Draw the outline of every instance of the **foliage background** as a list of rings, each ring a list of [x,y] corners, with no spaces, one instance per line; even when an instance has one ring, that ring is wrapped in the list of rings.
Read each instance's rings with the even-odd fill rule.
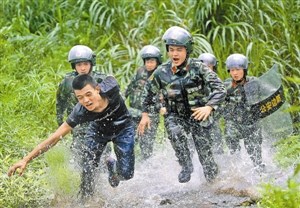
[[[1,0],[0,7],[0,116],[0,165],[1,169],[0,192],[0,207],[36,207],[51,203],[51,191],[46,179],[48,164],[44,155],[31,163],[24,177],[14,177],[8,180],[5,173],[11,164],[21,158],[37,144],[51,133],[57,126],[55,118],[55,95],[58,84],[66,72],[72,69],[67,61],[67,53],[74,44],[82,44],[90,46],[97,55],[97,69],[115,75],[124,89],[137,67],[142,63],[138,53],[140,48],[147,44],[153,44],[157,46],[166,54],[161,38],[165,30],[174,25],[180,26],[188,29],[194,37],[195,47],[193,56],[197,57],[201,52],[213,52],[219,60],[218,71],[219,76],[224,79],[228,76],[225,69],[224,64],[226,57],[232,53],[242,53],[248,56],[251,62],[249,74],[258,76],[265,72],[275,63],[279,64],[285,87],[287,97],[292,106],[289,110],[293,116],[296,136],[289,138],[288,142],[282,141],[279,145],[279,160],[288,165],[299,160],[299,87],[300,39],[299,35],[300,19],[300,0],[261,1],[257,0],[213,0],[209,1],[177,0],[164,1],[156,0],[46,0],[42,1],[22,0]]]

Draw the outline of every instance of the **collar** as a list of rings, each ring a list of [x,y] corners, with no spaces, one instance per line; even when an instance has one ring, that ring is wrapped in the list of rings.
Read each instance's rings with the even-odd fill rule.
[[[243,86],[247,81],[247,79],[245,78],[241,79],[243,80],[236,81],[232,80],[232,87],[234,87],[234,88],[238,86]]]
[[[172,66],[172,61],[171,64],[171,70],[173,74],[182,74],[180,73],[189,71],[190,67],[190,59],[186,60],[179,66],[177,68],[176,66]]]

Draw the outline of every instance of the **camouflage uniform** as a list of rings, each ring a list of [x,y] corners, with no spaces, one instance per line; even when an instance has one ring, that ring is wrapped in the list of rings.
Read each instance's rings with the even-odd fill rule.
[[[136,74],[128,86],[125,93],[125,97],[129,99],[129,106],[130,106],[129,110],[133,118],[134,124],[136,128],[141,118],[142,108],[142,96],[145,84],[146,84],[147,80],[154,71],[147,71],[146,67],[143,66],[138,69]],[[149,158],[153,153],[154,142],[156,137],[159,121],[159,113],[160,105],[158,101],[151,107],[149,116],[151,120],[151,129],[148,129],[145,134],[138,139],[139,144],[141,151],[142,158],[145,159]]]
[[[224,106],[225,132],[225,139],[228,147],[231,153],[238,151],[241,149],[239,142],[242,139],[244,139],[245,148],[255,166],[260,166],[262,163],[262,151],[261,147],[262,141],[262,131],[257,119],[253,118],[254,114],[250,112],[250,107],[247,103],[246,97],[244,89],[244,84],[252,81],[258,78],[254,77],[250,77],[248,76],[244,82],[237,84],[230,79],[226,80],[224,84],[225,84],[227,90],[227,94]],[[253,96],[259,96],[259,85],[257,88],[253,90]]]
[[[222,132],[220,127],[220,123],[221,115],[220,110],[218,110],[214,112],[214,122],[211,128],[210,136],[212,137],[213,143],[213,149],[215,154],[223,154],[224,152],[223,147],[224,149],[224,145]]]
[[[214,152],[219,154],[223,153],[223,146],[222,133],[220,127],[220,119],[221,117],[219,112],[217,111],[215,111],[214,116],[214,123],[211,128],[211,132],[210,135],[213,139],[213,146]],[[216,58],[213,54],[209,53],[203,53],[199,55],[198,59],[200,59],[200,61],[204,63],[212,69],[210,70],[212,70],[217,73],[217,70],[218,62]],[[209,91],[209,86],[208,89]]]
[[[167,110],[165,117],[165,126],[171,143],[180,164],[183,168],[187,168],[190,173],[193,169],[192,160],[188,145],[188,141],[184,132],[191,133],[193,138],[198,156],[203,168],[204,175],[209,182],[215,178],[218,172],[218,167],[214,160],[211,148],[212,141],[209,135],[210,129],[213,122],[213,116],[210,116],[208,120],[199,122],[195,120],[191,117],[191,108],[205,106],[210,106],[217,109],[225,97],[225,89],[223,84],[216,74],[207,67],[198,59],[187,59],[187,64],[181,68],[172,67],[172,61],[162,65],[153,73],[145,87],[144,100],[143,107],[145,112],[149,112],[149,108],[153,103],[153,96],[162,91],[163,97]],[[209,86],[210,92],[205,86]]]
[[[74,72],[67,73],[62,81],[59,85],[59,87],[57,91],[56,106],[56,112],[58,125],[59,125],[63,124],[65,112],[68,116],[71,113],[74,107],[78,102],[77,98],[76,98],[72,88],[72,84],[73,80],[78,74],[77,72],[73,71]],[[88,126],[88,123],[84,123],[75,127],[72,131],[72,135],[73,139],[72,143],[71,148],[74,151],[75,155],[80,157],[80,155],[82,148],[84,136],[86,134],[86,130]],[[98,83],[102,82],[103,79],[107,76],[99,72],[93,72],[93,70],[90,74]]]

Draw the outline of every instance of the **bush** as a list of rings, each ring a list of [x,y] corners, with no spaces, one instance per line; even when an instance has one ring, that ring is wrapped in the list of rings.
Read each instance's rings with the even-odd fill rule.
[[[299,208],[300,202],[300,186],[299,179],[300,165],[298,164],[295,168],[294,175],[287,180],[287,185],[284,189],[284,187],[275,186],[270,184],[266,184],[264,185],[264,189],[262,193],[263,195],[262,199],[259,203],[259,207],[274,208],[282,207],[287,208]]]

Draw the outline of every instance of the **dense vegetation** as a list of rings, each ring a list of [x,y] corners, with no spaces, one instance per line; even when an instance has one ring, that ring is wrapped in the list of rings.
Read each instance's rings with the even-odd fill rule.
[[[155,44],[165,53],[161,38],[165,30],[171,26],[178,25],[186,28],[192,33],[195,43],[194,57],[196,57],[202,52],[213,52],[219,60],[218,72],[220,77],[224,79],[228,76],[223,63],[229,54],[236,52],[246,54],[251,62],[250,75],[260,75],[267,71],[274,63],[278,63],[283,78],[287,99],[292,106],[289,110],[293,116],[295,134],[279,143],[278,160],[287,166],[299,163],[300,144],[299,139],[299,123],[300,43],[300,0],[261,1],[257,0],[213,0],[209,1],[175,0],[168,1],[152,0],[54,0],[50,1],[14,0],[2,0],[0,4],[0,82],[0,165],[1,169],[0,192],[0,207],[34,207],[45,206],[53,201],[53,192],[58,192],[54,185],[49,186],[49,171],[47,167],[57,168],[50,155],[42,156],[30,164],[24,177],[7,178],[6,171],[11,164],[21,158],[37,144],[49,135],[57,126],[55,116],[55,95],[58,84],[65,73],[72,69],[66,59],[68,51],[74,44],[84,44],[89,46],[97,53],[97,69],[115,75],[124,89],[135,70],[142,62],[138,54],[139,49],[146,44]],[[299,183],[291,178],[288,182],[287,190],[268,185],[261,205],[267,207],[294,207],[293,204],[299,204]],[[68,179],[62,178],[64,174],[60,174],[64,189],[59,188],[65,195],[69,194]],[[300,171],[298,167],[295,176]],[[76,181],[78,176],[72,176]]]

